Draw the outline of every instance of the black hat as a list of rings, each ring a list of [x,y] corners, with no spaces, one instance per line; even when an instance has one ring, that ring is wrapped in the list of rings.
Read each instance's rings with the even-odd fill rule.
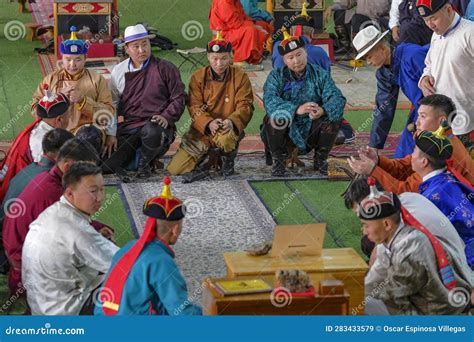
[[[385,218],[390,216],[400,211],[401,205],[400,201],[397,195],[391,192],[379,191],[376,187],[376,182],[373,177],[369,177],[367,181],[370,187],[371,192],[359,205],[359,209],[358,214],[361,219],[366,220],[376,220]]]
[[[450,1],[446,0],[417,0],[416,5],[419,14],[423,17],[427,17],[432,15],[442,8],[445,5]]]
[[[283,39],[278,47],[278,50],[281,56],[283,56],[293,51],[305,46],[305,42],[302,37],[298,37],[290,36],[284,27],[283,26],[282,31],[284,35],[284,39]]]
[[[207,46],[207,52],[209,53],[214,52],[212,53],[217,53],[232,52],[232,44],[228,41],[223,38],[222,38],[220,29],[218,30],[215,38],[208,43]]]
[[[147,216],[158,219],[169,221],[177,221],[185,217],[185,208],[183,202],[179,199],[175,197],[171,194],[170,187],[171,181],[169,177],[165,176],[163,180],[163,190],[161,196],[157,197],[152,197],[146,201],[143,207],[143,213]]]
[[[422,131],[415,139],[416,146],[424,153],[429,156],[437,160],[447,160],[451,158],[453,152],[453,148],[450,140],[446,137],[445,133],[448,128],[446,124],[442,124],[438,130],[434,132],[426,131]]]
[[[63,114],[68,110],[70,103],[68,98],[64,94],[60,93],[53,94],[52,92],[48,90],[48,85],[44,84],[42,86],[46,93],[46,95],[38,102],[36,110],[39,117],[44,118],[54,118],[59,116]]]

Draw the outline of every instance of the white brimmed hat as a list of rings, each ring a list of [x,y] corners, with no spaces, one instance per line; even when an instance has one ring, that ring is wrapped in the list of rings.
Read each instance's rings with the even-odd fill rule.
[[[148,33],[145,27],[141,24],[138,24],[134,26],[130,26],[126,27],[124,35],[124,41],[123,45],[124,45],[131,42],[136,40],[148,38],[148,39],[152,39],[156,37],[156,35],[152,34],[148,34]]]
[[[353,40],[353,44],[355,49],[357,50],[358,54],[355,59],[357,60],[362,58],[364,56],[378,43],[391,31],[388,30],[383,33],[373,25],[369,25],[358,33]]]

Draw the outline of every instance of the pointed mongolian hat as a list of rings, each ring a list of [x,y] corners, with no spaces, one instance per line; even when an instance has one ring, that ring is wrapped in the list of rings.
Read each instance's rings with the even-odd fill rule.
[[[85,41],[78,39],[76,34],[77,30],[76,26],[71,26],[70,30],[71,34],[69,39],[62,42],[61,41],[60,50],[61,54],[78,55],[84,54],[83,55],[87,54],[88,50],[88,46]]]
[[[232,52],[232,44],[228,41],[222,37],[222,34],[220,30],[218,30],[214,39],[211,40],[207,45],[207,49],[206,49],[208,53],[219,53]]]
[[[281,56],[283,56],[287,54],[300,48],[305,46],[305,43],[302,37],[291,36],[287,31],[285,27],[282,27],[281,31],[283,32],[283,39],[278,47],[278,50]]]
[[[45,95],[38,103],[36,109],[37,115],[42,118],[54,118],[65,113],[69,109],[70,102],[66,95],[59,93],[52,93],[49,89],[49,87],[46,83],[41,86],[45,93]]]

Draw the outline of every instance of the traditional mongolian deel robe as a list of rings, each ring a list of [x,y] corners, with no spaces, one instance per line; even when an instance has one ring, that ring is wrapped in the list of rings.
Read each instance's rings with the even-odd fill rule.
[[[464,273],[469,274],[469,269],[464,251],[464,244],[453,225],[449,222],[444,214],[428,199],[417,193],[409,192],[404,192],[399,197],[402,206],[437,238],[444,244],[448,245],[453,253],[452,257],[459,261],[460,266],[464,269]],[[370,268],[365,278],[365,293],[366,299],[370,299],[382,288],[387,277],[387,270],[390,265],[390,253],[384,244],[380,244],[376,246],[376,260]],[[375,304],[374,307],[373,301],[366,306],[366,314],[375,315],[388,314],[384,305]],[[474,274],[471,272],[471,285],[474,284]],[[378,308],[383,311],[375,311],[374,308]]]
[[[126,280],[122,294],[118,315],[150,315],[154,314],[161,315],[198,315],[202,314],[201,308],[191,303],[188,298],[188,294],[185,281],[174,259],[174,252],[170,246],[157,239],[146,244],[134,264]],[[136,242],[136,239],[126,245],[113,257],[112,268],[117,262]],[[103,315],[102,307],[97,305],[95,311],[95,315]]]
[[[419,192],[419,186],[422,182],[422,178],[412,169],[411,163],[411,154],[401,159],[391,159],[380,155],[378,164],[373,171],[371,175],[377,179],[384,187],[388,191],[396,194],[400,194],[404,192]],[[453,153],[451,159],[454,168],[474,186],[474,161],[469,154],[460,140],[452,134],[447,135],[453,147]]]
[[[410,113],[406,125],[415,122],[417,118],[419,105],[418,102],[424,96],[418,86],[418,82],[423,72],[425,66],[424,62],[429,46],[421,46],[413,44],[401,44],[395,48],[392,57],[392,62],[390,66],[384,66],[377,70],[376,75],[377,82],[376,107],[370,135],[370,139],[369,146],[378,149],[383,149],[386,140],[393,122],[398,101],[399,91],[401,89],[411,102],[414,108]],[[405,126],[395,153],[395,158],[401,158],[412,153],[415,145],[412,135]]]
[[[272,32],[272,28],[264,21],[253,22],[251,18],[247,17],[239,0],[213,0],[211,6],[209,15],[210,27],[213,31],[221,30],[223,38],[231,42],[234,53],[234,62],[241,62],[245,61],[252,64],[259,63],[263,56],[264,47],[267,39]],[[257,25],[264,29],[256,28]]]
[[[54,93],[61,92],[66,88],[73,86],[81,92],[85,96],[83,102],[79,104],[71,104],[67,113],[69,121],[67,129],[73,133],[84,124],[103,124],[107,135],[115,136],[116,132],[116,121],[113,116],[115,112],[112,102],[112,96],[106,81],[102,76],[95,72],[85,68],[79,75],[71,76],[64,69],[60,69],[46,76],[42,81],[33,95],[32,112],[36,114],[36,105],[44,95],[43,84],[47,84],[49,89]]]
[[[102,283],[103,276],[98,273],[105,273],[109,267],[113,256],[119,248],[96,231],[92,225],[90,217],[74,207],[62,196],[59,201],[48,208],[32,223],[24,244],[22,269],[23,283],[27,291],[27,299],[32,315],[78,315],[85,302],[94,290]]]
[[[306,141],[309,137],[313,120],[309,119],[309,115],[296,115],[297,108],[307,102],[314,102],[321,106],[325,111],[324,121],[334,122],[342,120],[343,111],[346,101],[340,90],[336,87],[329,73],[317,65],[307,64],[305,75],[300,79],[296,79],[292,72],[286,67],[272,70],[267,79],[264,86],[264,104],[267,116],[277,124],[291,123],[289,130],[289,137],[302,155],[308,153],[307,148]]]
[[[424,181],[420,184],[419,189],[420,193],[436,205],[445,215],[454,226],[464,242],[467,259],[469,266],[474,270],[474,191],[469,186],[465,185],[458,180],[450,173],[438,170],[424,177]]]
[[[179,174],[192,171],[200,160],[206,155],[210,147],[214,145],[208,127],[209,123],[215,119],[231,119],[234,129],[235,136],[237,140],[244,136],[244,131],[251,119],[254,111],[252,86],[247,75],[241,68],[230,66],[222,80],[216,79],[210,66],[197,70],[192,76],[189,85],[189,99],[188,108],[192,121],[190,129],[183,137],[180,147],[167,169],[173,174]]]
[[[60,199],[63,192],[62,181],[62,173],[57,167],[53,167],[50,171],[46,171],[39,174],[31,181],[21,193],[13,204],[10,205],[11,215],[6,215],[4,219],[2,233],[5,250],[11,266],[9,276],[9,285],[13,293],[21,280],[22,248],[31,223],[47,208]],[[98,230],[106,226],[98,222],[92,220],[92,225]],[[15,209],[12,208],[15,204]]]
[[[5,211],[8,204],[16,199],[30,182],[39,174],[43,172],[48,171],[54,166],[55,162],[45,155],[43,157],[38,163],[32,163],[25,168],[16,175],[11,181],[1,207],[0,210],[0,223],[4,224],[3,223],[3,219],[5,215]]]
[[[387,275],[383,284],[378,292],[374,294],[374,298],[383,301],[390,314],[399,315],[455,315],[468,314],[470,306],[469,295],[471,291],[471,272],[465,265],[465,261],[452,257],[458,254],[438,238],[451,264],[457,289],[463,289],[468,294],[465,305],[458,305],[452,304],[451,293],[442,282],[435,253],[430,241],[426,235],[410,226],[406,225],[402,222],[390,242],[386,245],[389,261],[387,268]]]

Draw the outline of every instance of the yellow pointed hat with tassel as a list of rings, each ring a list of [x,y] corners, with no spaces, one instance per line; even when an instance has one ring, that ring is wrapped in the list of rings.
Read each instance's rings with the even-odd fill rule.
[[[302,9],[300,14],[291,22],[291,26],[304,26],[309,27],[314,29],[315,27],[315,22],[312,16],[308,14],[308,8],[307,10],[308,3],[304,2],[302,6]]]

